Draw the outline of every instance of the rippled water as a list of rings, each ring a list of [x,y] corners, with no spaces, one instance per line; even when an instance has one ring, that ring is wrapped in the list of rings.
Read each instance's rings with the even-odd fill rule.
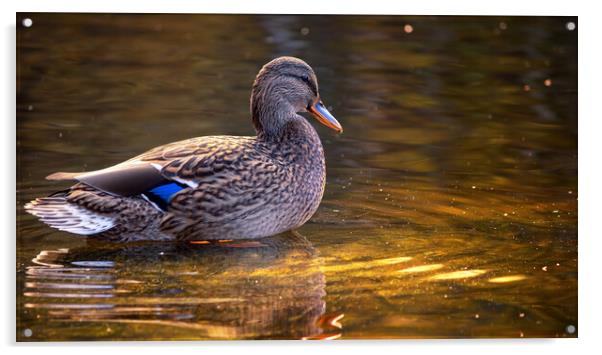
[[[110,15],[19,14],[33,19],[33,27],[17,29],[18,78],[17,93],[18,158],[17,225],[17,340],[192,339],[478,337],[573,337],[577,335],[577,30],[568,31],[567,23],[577,18],[547,17],[441,17]],[[134,244],[87,243],[82,238],[49,229],[22,210],[23,203],[67,186],[43,180],[51,172],[93,170],[117,163],[154,146],[194,136],[214,134],[252,135],[248,111],[249,88],[258,69],[271,58],[284,54],[302,57],[317,71],[322,98],[346,129],[342,136],[318,126],[327,154],[328,179],[323,203],[313,219],[297,231],[257,241],[223,241],[205,244],[138,243]]]

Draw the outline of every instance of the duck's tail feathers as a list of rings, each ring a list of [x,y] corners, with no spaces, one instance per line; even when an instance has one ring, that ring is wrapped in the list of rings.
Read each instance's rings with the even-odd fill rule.
[[[24,207],[27,212],[37,217],[43,222],[56,229],[76,234],[85,235],[91,235],[101,233],[115,227],[115,221],[112,217],[96,213],[85,208],[69,202],[64,196],[55,196],[39,198],[27,203]]]
[[[57,172],[46,176],[47,181],[48,180],[76,180],[76,177],[81,175],[85,173],[78,172],[74,173],[70,172]]]

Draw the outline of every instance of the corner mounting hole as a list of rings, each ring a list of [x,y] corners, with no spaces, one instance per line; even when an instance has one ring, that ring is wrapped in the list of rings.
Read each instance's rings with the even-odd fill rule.
[[[571,22],[567,22],[566,25],[567,30],[572,31],[576,29],[576,24],[574,22],[570,21]]]
[[[26,18],[22,20],[22,24],[23,26],[28,28],[32,26],[33,24],[33,23],[32,19],[28,18]]]
[[[576,327],[573,325],[568,325],[566,328],[566,332],[570,334],[574,334],[576,330]]]

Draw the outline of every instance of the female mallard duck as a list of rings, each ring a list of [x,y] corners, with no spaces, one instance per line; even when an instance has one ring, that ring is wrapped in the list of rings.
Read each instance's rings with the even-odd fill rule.
[[[343,128],[321,103],[316,76],[311,67],[299,58],[280,57],[266,64],[257,75],[251,93],[251,115],[257,134],[253,137],[227,136],[210,136],[194,138],[161,146],[112,167],[87,173],[57,173],[47,176],[49,180],[78,180],[71,188],[27,203],[25,209],[53,228],[77,234],[122,241],[135,240],[245,239],[266,237],[301,226],[314,214],[322,198],[325,182],[325,161],[321,142],[314,128],[299,112],[309,111],[318,121],[338,132]]]

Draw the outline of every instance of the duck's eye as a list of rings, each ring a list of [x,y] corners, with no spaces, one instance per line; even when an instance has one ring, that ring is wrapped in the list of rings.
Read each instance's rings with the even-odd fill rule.
[[[308,89],[309,87],[314,94],[315,95],[317,95],[317,90],[316,85],[315,83],[311,81],[311,77],[309,75],[305,74],[301,74],[299,75],[294,75],[297,79],[305,83],[305,85],[307,85]]]
[[[306,85],[310,86],[311,84],[311,82],[309,76],[305,75],[303,75],[303,74],[299,76],[299,80],[300,78],[302,82],[303,81]]]

